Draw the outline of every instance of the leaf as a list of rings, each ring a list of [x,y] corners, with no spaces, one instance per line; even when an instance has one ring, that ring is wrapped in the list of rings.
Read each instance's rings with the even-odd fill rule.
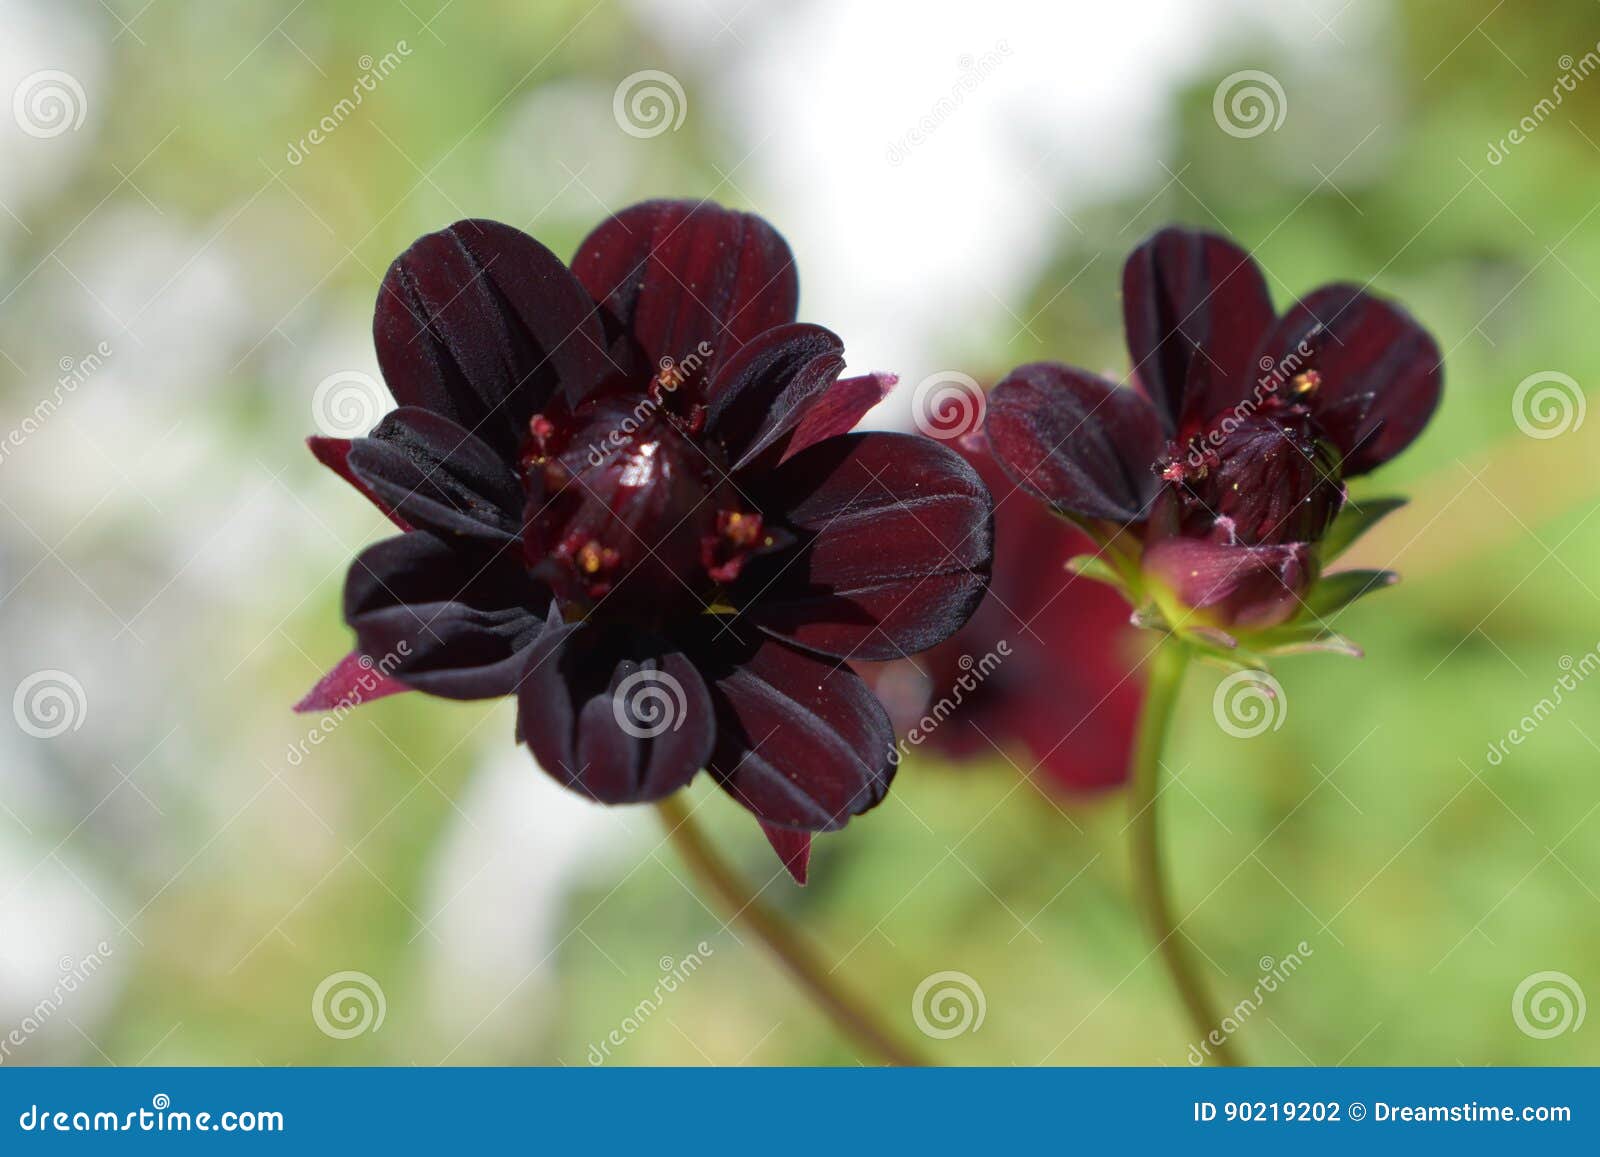
[[[1349,570],[1325,576],[1306,597],[1306,613],[1321,619],[1331,616],[1356,600],[1374,591],[1390,586],[1399,581],[1399,575],[1389,570]]]
[[[1330,526],[1320,545],[1321,558],[1325,563],[1332,561],[1354,544],[1356,540],[1389,514],[1406,505],[1409,500],[1399,497],[1366,499],[1358,505],[1349,500]]]

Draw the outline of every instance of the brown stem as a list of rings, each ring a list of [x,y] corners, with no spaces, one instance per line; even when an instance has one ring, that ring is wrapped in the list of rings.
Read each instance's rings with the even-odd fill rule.
[[[882,1026],[865,1006],[835,984],[813,948],[773,910],[761,904],[710,844],[677,793],[656,804],[673,844],[704,886],[713,892],[732,918],[740,921],[764,941],[797,983],[848,1038],[889,1065],[915,1067],[929,1064]]]

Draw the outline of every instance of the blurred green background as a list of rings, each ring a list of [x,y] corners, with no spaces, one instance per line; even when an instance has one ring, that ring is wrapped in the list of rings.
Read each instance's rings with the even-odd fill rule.
[[[1535,1036],[1519,1028],[1512,997],[1528,976],[1562,972],[1572,999],[1600,991],[1600,680],[1582,683],[1503,760],[1487,753],[1600,641],[1600,418],[1521,430],[1513,394],[1531,374],[1600,377],[1600,88],[1597,5],[1569,0],[1530,13],[1486,0],[1072,4],[637,3],[292,3],[0,0],[0,76],[14,112],[0,126],[0,559],[3,690],[61,671],[82,689],[59,736],[0,727],[0,1035],[0,1063],[586,1063],[671,967],[706,943],[705,965],[609,1052],[608,1064],[847,1064],[859,1061],[754,943],[697,897],[649,809],[599,810],[561,792],[513,745],[510,707],[399,696],[353,714],[301,760],[291,753],[316,723],[287,709],[349,646],[338,612],[344,565],[387,524],[304,452],[317,385],[336,373],[374,373],[369,310],[383,269],[413,238],[465,215],[505,219],[566,254],[606,213],[648,195],[704,196],[764,213],[794,242],[804,286],[802,314],[843,334],[855,369],[895,369],[907,384],[953,366],[984,380],[1045,356],[1123,375],[1117,271],[1134,243],[1167,221],[1223,230],[1258,253],[1280,305],[1326,280],[1359,280],[1407,303],[1446,350],[1446,401],[1424,439],[1358,492],[1412,494],[1415,503],[1361,550],[1408,579],[1342,620],[1368,657],[1284,660],[1282,728],[1236,740],[1212,721],[1213,672],[1186,685],[1163,804],[1177,905],[1224,1008],[1304,940],[1312,953],[1234,1038],[1251,1061],[1285,1064],[1600,1063],[1600,1025]],[[719,841],[896,1029],[949,1064],[1184,1064],[1192,1036],[1128,906],[1121,799],[1047,797],[1000,758],[956,768],[916,753],[883,807],[818,844],[809,887],[790,886],[744,814],[718,797],[701,811]],[[945,1040],[917,1033],[912,993],[936,971],[964,972],[984,996],[983,1025]],[[314,994],[340,971],[362,972],[383,995],[382,1024],[347,1038],[319,1028]],[[651,136],[625,132],[613,109],[620,84],[646,68],[671,74],[682,123]],[[1226,132],[1216,96],[1241,69],[1270,73],[1281,124]],[[24,101],[26,85],[54,84],[70,123]],[[66,993],[61,978],[92,952],[104,960]],[[873,417],[903,423],[903,395]],[[1535,128],[1490,158],[1525,117]]]

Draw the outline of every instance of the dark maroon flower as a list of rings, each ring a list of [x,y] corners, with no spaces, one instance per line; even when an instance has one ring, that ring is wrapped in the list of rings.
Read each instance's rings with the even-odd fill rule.
[[[894,380],[882,375],[840,380],[844,346],[828,329],[795,322],[798,283],[787,243],[761,218],[704,204],[657,201],[631,207],[604,223],[582,244],[570,269],[539,243],[505,224],[471,219],[419,240],[391,266],[379,294],[374,329],[380,367],[399,404],[365,439],[311,438],[312,452],[380,507],[405,533],[365,549],[349,571],[344,608],[358,647],[300,706],[305,710],[344,706],[407,688],[463,700],[517,694],[519,735],[555,779],[605,804],[654,800],[681,788],[703,767],[759,820],[790,871],[803,880],[810,832],[834,830],[883,799],[892,774],[893,735],[884,711],[845,660],[894,658],[938,644],[962,625],[982,598],[991,561],[990,496],[975,472],[953,452],[919,436],[847,433]]]
[[[1386,572],[1320,581],[1324,565],[1393,502],[1360,507],[1346,501],[1345,479],[1369,472],[1400,452],[1421,432],[1438,403],[1442,386],[1441,358],[1434,340],[1405,311],[1354,286],[1334,285],[1312,292],[1279,317],[1273,311],[1264,278],[1250,257],[1225,237],[1167,228],[1136,248],[1123,270],[1124,317],[1136,389],[1124,389],[1085,371],[1046,362],[1019,367],[995,389],[985,427],[997,458],[1020,484],[1091,531],[1102,548],[1093,568],[1134,600],[1142,620],[1229,650],[1248,631],[1265,650],[1326,640],[1324,615],[1356,594],[1393,580]]]
[[[1018,490],[994,462],[981,431],[954,443],[995,495],[995,557],[990,593],[966,625],[946,642],[911,659],[864,666],[863,672],[888,709],[896,731],[906,736],[902,750],[922,745],[953,759],[997,759],[1019,747],[1032,758],[1021,770],[1044,786],[1080,793],[1122,784],[1142,696],[1141,683],[1135,676],[1137,632],[1129,627],[1127,606],[1112,589],[1068,569],[1072,559],[1094,549],[1088,536]]]

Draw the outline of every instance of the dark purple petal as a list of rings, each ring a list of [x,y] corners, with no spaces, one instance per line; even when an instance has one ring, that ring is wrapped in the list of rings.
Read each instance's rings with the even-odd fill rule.
[[[540,635],[550,595],[527,578],[519,565],[505,554],[459,551],[427,532],[420,531],[380,541],[362,552],[351,566],[344,591],[344,616],[357,635],[359,649],[408,686],[447,698],[474,699],[503,696],[514,690],[523,667],[524,652]]]
[[[1421,433],[1439,402],[1442,388],[1442,359],[1434,339],[1404,310],[1353,285],[1332,285],[1314,291],[1289,310],[1266,339],[1261,354],[1302,373],[1313,369],[1320,378],[1309,400],[1318,421],[1344,454],[1343,475],[1349,477],[1366,473],[1397,455]]]
[[[1303,596],[1316,576],[1310,545],[1302,543],[1261,546],[1232,545],[1191,538],[1169,538],[1146,547],[1142,563],[1147,574],[1170,590],[1179,603],[1197,613],[1172,625],[1188,629],[1205,626],[1257,630],[1279,625],[1301,609]]]
[[[796,552],[753,561],[735,597],[752,623],[809,649],[836,656],[870,660],[897,658],[941,643],[964,624],[984,596],[992,557],[992,499],[976,472],[952,450],[923,437],[895,433],[863,433],[830,438],[788,461],[762,480],[763,490],[802,539]]]
[[[1257,371],[1253,359],[1275,316],[1264,278],[1249,254],[1221,236],[1170,227],[1155,234],[1131,253],[1123,271],[1123,304],[1126,333],[1134,374],[1158,409],[1168,435],[1210,418],[1246,396]]]
[[[784,461],[828,438],[851,432],[867,413],[887,396],[898,380],[896,375],[885,373],[871,373],[861,376],[837,380],[820,396],[809,405],[786,445],[783,454]]]
[[[797,884],[805,885],[807,878],[812,841],[812,832],[782,827],[758,820],[764,834],[786,869]]]
[[[403,407],[386,416],[368,437],[355,440],[348,451],[346,467],[382,507],[392,508],[411,525],[444,535],[461,535],[502,543],[515,539],[520,530],[524,497],[517,477],[492,448],[448,419],[419,407]]]
[[[1015,368],[990,394],[984,428],[995,459],[1024,487],[1063,512],[1124,523],[1139,522],[1160,485],[1152,467],[1164,444],[1156,413],[1147,398],[1080,370],[1052,363],[1034,363]]]
[[[851,669],[806,655],[776,641],[764,640],[748,646],[737,642],[730,631],[720,642],[706,645],[700,668],[708,677],[717,720],[716,745],[708,765],[726,791],[765,823],[811,831],[835,830],[882,800],[893,776],[893,734],[883,707]]]
[[[526,671],[518,693],[518,731],[544,769],[559,782],[599,802],[611,804],[657,800],[686,785],[709,760],[715,731],[714,715],[705,683],[691,661],[680,651],[643,633],[573,623],[549,629],[528,654]]]
[[[401,404],[427,408],[477,434],[508,457],[516,453],[530,416],[542,408],[558,385],[575,402],[610,372],[600,318],[592,300],[560,259],[532,238],[511,227],[489,220],[465,220],[418,240],[392,264],[379,291],[373,332],[380,364],[390,390]]]
[[[307,444],[316,459],[346,481],[366,497],[400,529],[406,531],[413,529],[395,510],[354,474],[349,465],[348,458],[352,444],[352,439],[318,436],[307,438]]]
[[[340,710],[353,707],[411,689],[408,685],[383,674],[370,658],[358,652],[352,652],[337,663],[294,707],[296,713]]]
[[[717,437],[727,449],[732,471],[737,470],[794,430],[812,405],[835,382],[844,365],[844,346],[836,335],[822,327],[806,324],[779,325],[749,342],[723,363],[707,390],[707,433]]]
[[[787,242],[762,218],[703,202],[658,200],[631,206],[600,225],[580,246],[571,268],[595,301],[602,302],[612,328],[633,336],[647,362],[655,364],[667,357],[680,364],[697,355],[706,363],[687,388],[700,389],[743,344],[768,329],[795,321],[799,282]],[[710,353],[700,355],[703,342]]]

